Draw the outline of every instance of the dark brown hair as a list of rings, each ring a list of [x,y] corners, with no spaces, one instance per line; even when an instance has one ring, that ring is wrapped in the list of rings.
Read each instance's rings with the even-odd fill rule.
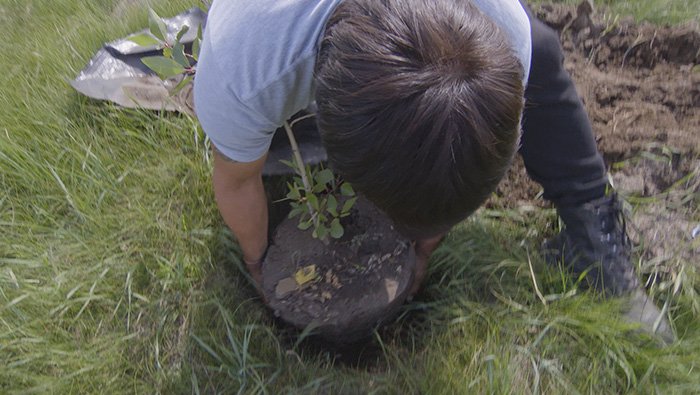
[[[477,209],[491,193],[509,166],[519,141],[520,119],[523,104],[522,67],[498,26],[467,0],[346,0],[337,7],[327,25],[316,67],[316,96],[319,130],[332,167],[372,202],[387,213],[404,233],[413,238],[429,237],[447,230]]]

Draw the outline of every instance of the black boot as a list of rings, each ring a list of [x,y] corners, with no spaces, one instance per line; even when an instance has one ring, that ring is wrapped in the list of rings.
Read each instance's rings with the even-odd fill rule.
[[[667,343],[675,342],[675,336],[669,324],[641,287],[633,266],[630,262],[630,242],[626,232],[625,220],[621,203],[615,193],[579,206],[561,206],[556,208],[566,227],[560,234],[545,241],[543,248],[547,260],[562,263],[568,269],[576,273],[586,273],[586,277],[593,287],[607,296],[630,296],[629,301],[624,312],[627,318],[636,323],[640,323],[643,330],[657,335]]]
[[[579,206],[561,206],[556,209],[567,228],[558,235],[545,241],[543,248],[551,256],[575,273],[587,272],[587,278],[594,287],[608,296],[622,296],[631,294],[640,285],[633,267],[629,261],[630,253],[630,241],[626,234],[626,228],[621,205],[615,193]]]

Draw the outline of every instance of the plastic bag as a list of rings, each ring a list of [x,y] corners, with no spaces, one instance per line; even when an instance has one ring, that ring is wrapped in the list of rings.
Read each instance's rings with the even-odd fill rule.
[[[168,93],[178,85],[184,76],[179,76],[162,81],[156,74],[141,62],[141,58],[162,54],[155,46],[140,46],[127,38],[148,32],[147,28],[128,36],[105,44],[90,60],[87,65],[70,84],[79,92],[89,97],[101,100],[108,100],[127,108],[144,108],[154,110],[179,111],[195,117],[193,98],[193,83],[191,82],[174,95]],[[310,118],[299,123],[293,128],[304,162],[308,164],[316,164],[327,160],[327,155],[321,143],[314,118]],[[180,40],[183,44],[190,44],[196,37],[198,27],[201,23],[203,31],[206,23],[206,13],[197,7],[193,7],[171,18],[163,18],[167,28],[167,36],[169,40],[173,39],[185,24],[190,27]],[[293,171],[278,160],[282,159],[291,160],[292,151],[284,131],[281,127],[275,133],[266,162],[262,171],[264,175],[286,174]],[[296,115],[292,118],[314,111],[308,109]],[[186,45],[185,51],[191,49]]]

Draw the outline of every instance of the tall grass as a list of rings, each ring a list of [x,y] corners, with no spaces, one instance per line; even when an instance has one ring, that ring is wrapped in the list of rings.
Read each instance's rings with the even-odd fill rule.
[[[207,263],[208,249],[197,232],[210,226],[214,214],[202,137],[194,120],[135,110],[125,110],[80,97],[66,84],[104,42],[124,35],[147,23],[143,9],[129,6],[119,15],[113,15],[117,2],[32,1],[2,3],[3,51],[9,71],[2,75],[0,154],[0,306],[0,392],[23,390],[69,392],[123,391],[150,392],[153,388],[150,355],[131,353],[145,343],[158,344],[148,314],[167,301],[187,294]],[[174,303],[172,316],[187,310]],[[184,8],[187,3],[179,2],[171,7]]]
[[[669,310],[682,341],[670,348],[658,349],[645,336],[628,334],[630,327],[617,319],[619,302],[600,300],[576,287],[578,280],[543,264],[536,251],[544,236],[557,230],[552,210],[482,211],[454,231],[431,259],[429,277],[415,302],[406,306],[400,318],[367,341],[353,347],[333,348],[304,337],[275,319],[258,298],[241,268],[238,247],[218,216],[209,180],[211,168],[205,137],[196,121],[186,116],[125,109],[81,97],[67,85],[101,44],[146,26],[145,6],[125,1],[41,0],[13,1],[0,1],[0,31],[5,68],[0,77],[0,370],[0,393],[530,393],[691,392],[700,382],[695,364],[699,357],[698,282],[696,267],[685,261],[677,296],[664,282],[651,290],[660,302],[671,301]],[[171,15],[195,4],[194,1],[149,2],[160,15]],[[544,298],[536,296],[535,283]]]

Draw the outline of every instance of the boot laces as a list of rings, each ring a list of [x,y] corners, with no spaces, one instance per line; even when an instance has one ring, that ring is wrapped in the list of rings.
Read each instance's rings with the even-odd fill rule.
[[[616,198],[610,203],[597,208],[598,215],[601,219],[600,226],[601,235],[600,236],[600,241],[609,246],[609,251],[613,256],[619,253],[624,254],[628,254],[630,249],[631,243],[630,239],[627,233],[626,217],[621,202]]]

